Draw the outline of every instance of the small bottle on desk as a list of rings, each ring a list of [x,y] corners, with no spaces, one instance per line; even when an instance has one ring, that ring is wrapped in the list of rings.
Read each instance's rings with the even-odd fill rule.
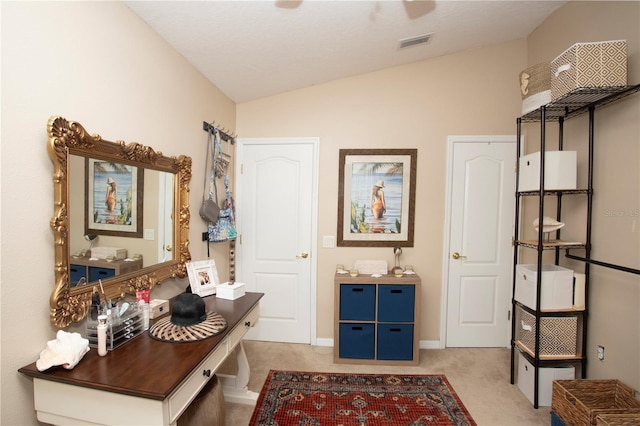
[[[98,341],[98,346],[97,350],[99,356],[105,356],[107,353],[106,341],[107,337],[106,334],[107,334],[108,320],[108,315],[98,315],[97,335]]]

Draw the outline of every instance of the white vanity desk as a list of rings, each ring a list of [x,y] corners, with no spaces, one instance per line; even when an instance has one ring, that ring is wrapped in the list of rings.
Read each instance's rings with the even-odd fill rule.
[[[145,332],[103,357],[98,357],[96,349],[92,348],[74,369],[68,371],[58,366],[40,373],[33,363],[18,370],[34,380],[34,403],[39,421],[54,424],[77,425],[100,424],[127,425],[173,425],[202,388],[226,359],[235,351],[238,362],[238,375],[233,377],[220,375],[226,401],[255,404],[258,394],[248,391],[249,366],[241,341],[246,332],[257,322],[259,314],[259,303],[262,293],[248,293],[243,297],[234,301],[218,299],[213,296],[204,297],[208,310],[220,313],[228,322],[228,328],[218,335],[198,342],[182,343],[168,343],[153,339]]]

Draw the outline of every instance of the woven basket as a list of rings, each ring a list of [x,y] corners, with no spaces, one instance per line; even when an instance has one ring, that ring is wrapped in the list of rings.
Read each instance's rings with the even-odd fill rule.
[[[519,74],[519,80],[522,99],[522,113],[523,115],[551,102],[551,78],[550,63],[547,62],[538,64],[526,69]]]
[[[640,401],[635,399],[634,390],[618,380],[557,380],[552,383],[552,409],[566,425],[589,425],[596,426],[596,416],[604,414],[629,414],[640,415]]]
[[[635,426],[640,425],[640,412],[635,414],[601,414],[596,417],[596,426]]]
[[[550,62],[543,62],[545,63],[540,63],[526,69],[519,74],[521,96],[523,100],[534,95],[551,89],[551,77]]]

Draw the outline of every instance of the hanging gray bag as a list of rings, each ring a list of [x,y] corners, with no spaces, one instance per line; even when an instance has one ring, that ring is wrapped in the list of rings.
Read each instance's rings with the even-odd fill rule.
[[[205,162],[205,174],[202,205],[199,210],[200,217],[207,223],[217,223],[219,216],[220,208],[213,198],[215,190],[215,169],[214,169],[216,161],[215,156],[215,151],[212,146],[212,133],[210,128],[208,134],[208,140],[206,157]],[[208,197],[206,196],[207,190],[207,171],[210,170],[210,188],[208,193]],[[208,167],[210,157],[213,157],[211,167]]]

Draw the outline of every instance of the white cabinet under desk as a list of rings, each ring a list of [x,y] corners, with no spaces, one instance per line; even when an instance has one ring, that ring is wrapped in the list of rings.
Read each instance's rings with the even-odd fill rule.
[[[238,380],[226,380],[230,376],[223,377],[222,384],[232,383],[234,388],[224,388],[226,400],[229,393],[233,402],[255,404],[258,394],[247,390],[249,368],[242,344],[242,338],[250,328],[256,324],[259,316],[259,303],[262,293],[248,293],[243,297],[234,301],[218,299],[214,296],[205,297],[207,310],[220,313],[227,321],[228,327],[218,335],[200,341],[184,343],[173,343],[156,340],[144,333],[100,358],[93,347],[74,369],[68,371],[58,366],[42,372],[37,370],[35,362],[20,369],[22,373],[34,379],[34,403],[38,418],[42,422],[54,424],[77,425],[101,424],[106,425],[173,425],[224,361],[234,353],[238,360]]]

